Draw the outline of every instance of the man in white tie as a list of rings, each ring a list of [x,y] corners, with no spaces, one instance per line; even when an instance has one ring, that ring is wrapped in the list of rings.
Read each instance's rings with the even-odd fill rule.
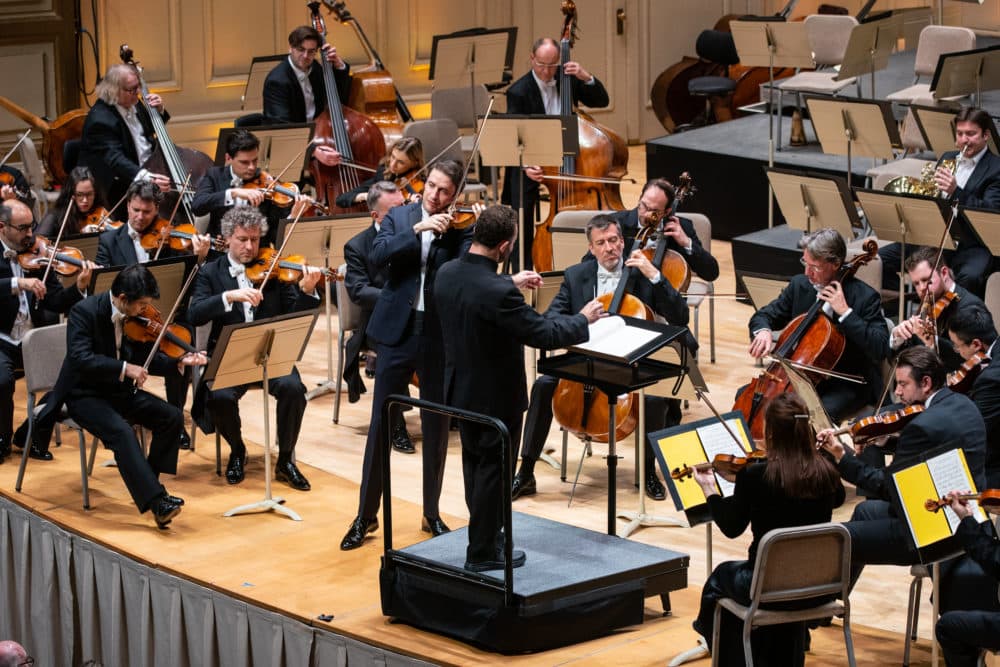
[[[167,191],[171,184],[168,176],[148,171],[143,167],[155,149],[154,129],[147,106],[140,104],[141,84],[133,68],[123,63],[111,66],[96,88],[97,99],[86,118],[81,139],[78,164],[90,168],[105,201],[113,204],[119,200],[132,182],[149,179],[162,191]],[[146,98],[146,105],[162,115],[165,123],[169,116],[163,108],[163,100],[159,95],[149,94]]]
[[[523,115],[569,115],[574,113],[574,108],[563,109],[560,100],[560,85],[558,76],[560,68],[560,47],[554,39],[540,38],[532,45],[530,61],[531,69],[509,87],[506,93],[507,103],[507,113]],[[566,74],[571,85],[570,96],[572,108],[581,105],[593,108],[607,107],[610,101],[607,91],[601,82],[576,61],[569,60],[562,65],[562,71]],[[544,176],[540,166],[528,166],[524,171],[525,176],[523,205],[525,220],[534,223],[534,215],[539,196],[539,184]],[[520,194],[520,171],[515,167],[508,167],[505,172],[504,189],[501,202],[517,207],[522,201]],[[527,234],[523,239],[527,267],[531,266],[531,250],[532,234]]]

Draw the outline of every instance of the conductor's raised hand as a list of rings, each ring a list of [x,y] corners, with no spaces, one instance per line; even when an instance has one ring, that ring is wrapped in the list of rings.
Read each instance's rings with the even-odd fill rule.
[[[543,280],[539,273],[529,270],[524,270],[512,276],[513,284],[519,289],[536,289],[543,284]]]
[[[584,315],[588,321],[588,324],[592,324],[603,317],[605,317],[609,314],[605,310],[603,305],[599,300],[595,299],[586,304],[581,310],[580,314]]]

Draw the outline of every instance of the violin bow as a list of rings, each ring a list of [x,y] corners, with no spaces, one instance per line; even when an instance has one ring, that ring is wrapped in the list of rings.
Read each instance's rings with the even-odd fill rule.
[[[0,161],[0,166],[3,166],[8,160],[11,156],[25,140],[30,134],[32,130],[31,127],[22,134],[14,145],[6,154]]]
[[[52,263],[55,257],[57,250],[65,229],[71,207],[67,206],[65,211],[63,217],[56,239],[48,250],[49,257],[42,279],[42,284],[45,285],[52,269]],[[34,306],[37,309],[40,305],[40,300],[36,300]]]
[[[172,323],[181,302],[183,298],[193,282],[201,267],[201,264],[196,262],[190,273],[181,288],[177,297],[168,314],[164,319],[159,333],[143,365],[143,370],[147,371],[159,349],[159,347],[168,331],[168,326]]]
[[[293,157],[276,176],[268,174],[272,177],[272,182],[265,188],[265,192],[273,192],[280,179],[289,168],[297,161],[301,159],[305,152],[311,144],[307,142],[306,146]],[[311,204],[325,212],[328,212],[328,207],[319,203],[318,201],[311,197],[307,197]],[[258,174],[262,171],[258,168]]]
[[[180,204],[187,189],[188,190],[191,177],[191,173],[189,171],[181,188],[180,193],[174,207],[168,222],[169,227],[173,227],[173,221],[179,209]],[[169,235],[165,237],[161,235],[160,240],[159,238],[157,248],[152,260],[154,261],[158,259],[164,246],[167,242]]]
[[[295,216],[291,224],[286,229],[285,237],[282,241],[281,245],[275,253],[274,257],[270,264],[260,285],[257,289],[263,294],[264,289],[273,272],[273,269],[277,266],[280,261],[281,255],[291,237],[298,222],[304,210],[303,206]],[[307,267],[303,262],[303,276]]]

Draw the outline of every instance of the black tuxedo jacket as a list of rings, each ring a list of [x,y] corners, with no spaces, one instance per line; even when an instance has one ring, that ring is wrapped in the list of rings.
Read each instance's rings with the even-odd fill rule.
[[[586,341],[588,337],[587,319],[581,314],[542,316],[527,304],[509,275],[497,275],[497,263],[481,255],[467,254],[442,266],[435,282],[434,294],[440,319],[446,357],[445,374],[445,400],[447,404],[497,417],[503,420],[520,414],[528,406],[523,350],[525,344],[541,349],[554,349]]]
[[[987,149],[966,183],[965,187],[956,187],[953,197],[964,207],[1000,210],[1000,158]],[[965,247],[985,247],[963,214],[955,220],[951,231],[953,237]],[[951,151],[942,155],[942,160],[958,158],[958,151]]]
[[[421,238],[412,228],[422,220],[421,202],[411,204],[394,208],[383,218],[380,230],[373,242],[370,257],[371,265],[387,272],[386,282],[378,297],[367,331],[370,337],[382,344],[397,345],[403,339],[411,312],[417,302],[421,284]],[[426,265],[426,274],[424,282],[425,334],[439,338],[438,322],[433,295],[433,288],[437,271],[444,263],[459,256],[470,248],[473,229],[472,225],[464,230],[451,229],[431,242]]]
[[[967,397],[944,388],[934,395],[929,407],[906,425],[900,433],[893,461],[903,463],[926,451],[949,442],[959,445],[964,452],[969,469],[978,489],[985,489],[986,429],[983,419],[973,402]],[[887,469],[874,467],[847,452],[841,460],[838,466],[843,478],[870,491],[877,492],[882,499],[890,500],[891,477]]]
[[[832,320],[834,326],[844,335],[846,342],[844,352],[834,370],[849,374],[860,375],[866,379],[870,402],[878,402],[882,386],[881,363],[889,354],[889,333],[882,310],[879,294],[862,281],[852,278],[845,281],[842,286],[847,304],[854,311],[842,322],[838,322],[836,316]],[[803,273],[794,276],[775,301],[758,310],[750,319],[749,327],[751,340],[756,331],[766,328],[775,331],[783,329],[795,317],[806,312],[817,301],[817,292]]]
[[[227,325],[246,322],[243,303],[234,303],[227,313],[221,296],[223,292],[240,288],[237,279],[231,275],[228,254],[224,254],[203,264],[195,280],[187,311],[187,320],[196,327],[211,322],[212,326],[207,347],[208,355],[212,354],[222,328]],[[302,292],[296,284],[283,284],[273,277],[265,286],[263,299],[254,312],[254,319],[259,320],[287,313],[308,310],[319,306],[319,300]]]
[[[137,151],[129,129],[116,107],[98,99],[88,113],[84,123],[78,161],[79,165],[88,167],[94,175],[105,201],[112,205],[122,197],[140,169]],[[153,125],[144,105],[140,103],[137,107],[137,114],[145,136],[155,146]]]
[[[263,89],[263,113],[268,123],[274,124],[306,123],[306,114],[305,99],[292,66],[286,57],[266,77]],[[314,61],[309,71],[309,80],[315,97],[316,117],[326,108],[326,91],[321,63]],[[347,103],[350,87],[349,66],[343,70],[333,69],[338,95],[342,103]]]
[[[718,262],[710,253],[706,251],[694,230],[693,223],[687,218],[679,217],[680,224],[685,233],[692,241],[691,253],[680,247],[672,237],[668,239],[667,248],[677,252],[685,259],[692,270],[701,278],[707,281],[713,281],[717,279],[720,272]],[[619,223],[627,251],[631,248],[639,229],[638,214],[638,207],[634,209],[609,212],[609,215]],[[585,259],[590,256],[589,250]]]
[[[987,438],[986,469],[996,475],[1000,475],[1000,361],[991,361],[980,373],[973,385],[970,396],[982,415],[986,428]],[[994,345],[996,352],[1000,355],[1000,345]],[[990,481],[991,488],[995,488],[992,481]]]
[[[119,266],[128,266],[138,263],[134,245],[128,233],[129,226],[127,222],[116,229],[111,229],[102,233],[99,239],[96,262],[104,267]],[[165,246],[159,255],[161,259],[185,254]],[[149,251],[150,259],[155,254],[155,250]]]
[[[352,238],[345,244],[344,250],[346,263],[345,286],[352,301],[361,307],[366,323],[374,309],[382,288],[386,281],[386,271],[375,265],[371,260],[372,247],[378,231],[373,224]]]
[[[506,92],[507,104],[507,114],[545,114],[544,103],[541,92],[530,70],[507,88]],[[575,77],[571,77],[573,103],[593,108],[603,108],[608,106],[610,102],[609,96],[603,84],[595,77],[593,84],[588,85]],[[555,78],[557,90],[559,89],[559,76]],[[563,114],[568,114],[570,110],[561,110]]]
[[[192,204],[192,212],[199,216],[209,214],[210,220],[206,232],[214,238],[221,234],[221,217],[233,207],[225,205],[226,191],[232,187],[232,174],[229,166],[217,166],[209,169],[199,182]],[[282,208],[275,205],[269,200],[265,200],[258,209],[268,219],[268,231],[264,238],[266,244],[273,244],[279,220],[291,211],[291,206]]]
[[[37,309],[35,295],[30,291],[26,292],[30,318],[34,327],[46,326],[55,323],[51,312],[64,313],[84,297],[76,287],[64,288],[56,273],[51,271],[46,281],[46,295]],[[0,258],[0,331],[9,335],[16,319],[20,306],[19,295],[12,293],[12,285],[15,279],[10,261]],[[27,277],[42,278],[42,272],[31,272]]]
[[[948,333],[950,320],[962,309],[967,309],[977,303],[985,309],[985,305],[979,297],[956,283],[954,292],[958,295],[941,313],[936,321],[938,336],[938,353],[949,372],[958,369],[962,364],[964,360],[955,350]],[[923,341],[918,337],[914,335],[901,346],[897,351],[916,345],[924,345]]]

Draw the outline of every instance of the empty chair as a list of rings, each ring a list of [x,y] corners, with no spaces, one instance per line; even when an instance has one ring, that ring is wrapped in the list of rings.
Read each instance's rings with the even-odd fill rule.
[[[914,72],[915,77],[913,85],[888,95],[886,99],[896,102],[909,103],[920,97],[925,97],[931,94],[929,81],[925,83],[920,82],[921,77],[932,77],[936,69],[940,56],[947,53],[971,50],[976,48],[976,35],[970,28],[951,26],[928,25],[921,30],[915,57]]]
[[[715,30],[704,30],[699,35],[696,42],[696,52],[701,59],[724,66],[725,71],[723,76],[709,76],[695,77],[688,82],[688,92],[694,96],[702,96],[706,98],[705,124],[711,123],[713,119],[713,100],[727,97],[733,94],[736,86],[736,81],[728,76],[728,67],[737,64],[739,60],[734,41],[731,33]]]
[[[32,140],[27,139],[19,145],[19,152],[24,170],[24,174],[31,188],[39,208],[35,213],[43,216],[58,198],[58,192],[45,189],[45,179],[44,170],[36,148]]]

